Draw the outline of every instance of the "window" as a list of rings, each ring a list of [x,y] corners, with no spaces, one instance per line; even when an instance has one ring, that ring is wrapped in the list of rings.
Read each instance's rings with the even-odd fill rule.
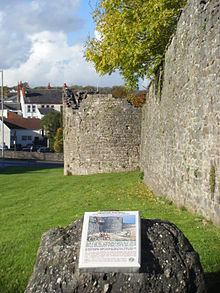
[[[32,136],[27,136],[27,140],[33,141],[32,140]]]
[[[42,105],[41,104],[41,108],[44,108],[46,106]]]
[[[48,108],[49,108],[49,105],[45,106]]]
[[[51,105],[51,108],[54,108],[54,105]]]
[[[27,136],[22,136],[22,140],[25,141],[27,140]]]
[[[31,106],[29,104],[27,107],[27,112],[30,113],[31,111]]]
[[[32,105],[32,111],[35,112],[36,112],[36,105]]]

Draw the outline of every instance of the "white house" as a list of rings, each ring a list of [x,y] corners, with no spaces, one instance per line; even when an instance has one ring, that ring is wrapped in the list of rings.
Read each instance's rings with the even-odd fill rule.
[[[5,145],[9,148],[11,148],[16,144],[20,144],[21,146],[25,146],[28,144],[39,141],[43,139],[40,121],[40,119],[32,118],[23,118],[23,117],[12,112],[8,112],[8,114],[6,118],[5,116],[3,120],[4,130],[4,141],[2,144],[2,127],[0,127],[0,146]],[[0,123],[2,123],[1,120]]]
[[[41,119],[45,114],[42,113],[47,113],[51,110],[55,110],[61,112],[62,110],[62,90],[60,89],[46,88],[48,89],[25,89],[24,86],[20,85],[21,89],[20,90],[20,100],[22,112],[23,117],[27,118],[29,117],[33,117]]]

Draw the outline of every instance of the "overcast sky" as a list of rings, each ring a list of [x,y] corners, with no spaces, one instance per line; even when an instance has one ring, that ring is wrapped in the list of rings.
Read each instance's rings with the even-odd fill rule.
[[[95,7],[96,0],[0,0],[0,42],[1,46],[0,61],[0,69],[4,69],[4,75],[5,83],[9,86],[16,85],[19,80],[29,82],[30,86],[46,85],[50,82],[53,85],[61,85],[65,82],[70,85],[72,84],[89,85],[110,86],[118,84],[123,84],[123,81],[117,73],[110,76],[99,77],[92,65],[86,62],[83,56],[85,42],[89,36],[93,37],[95,28],[91,16],[92,7]]]

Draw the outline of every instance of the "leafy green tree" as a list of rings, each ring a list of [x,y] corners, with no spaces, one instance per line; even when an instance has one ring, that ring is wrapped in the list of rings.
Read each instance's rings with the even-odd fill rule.
[[[49,145],[50,149],[54,150],[54,143],[57,129],[62,127],[62,113],[61,113],[57,111],[51,111],[42,118],[41,123],[43,130],[44,128],[45,133],[49,140]]]
[[[133,88],[137,86],[139,78],[151,77],[157,68],[163,58],[165,50],[170,38],[175,30],[178,19],[182,9],[187,1],[185,0],[99,0],[97,8],[94,12],[93,16],[96,24],[96,29],[100,36],[98,39],[94,38],[87,41],[86,47],[86,58],[94,63],[97,71],[101,74],[110,74],[118,69],[126,81],[126,85]]]
[[[63,130],[62,128],[58,128],[56,132],[56,134],[54,144],[54,148],[55,152],[59,153],[63,152]]]

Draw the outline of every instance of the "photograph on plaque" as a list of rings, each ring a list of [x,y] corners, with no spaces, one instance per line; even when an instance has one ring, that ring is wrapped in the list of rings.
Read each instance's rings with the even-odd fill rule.
[[[84,219],[81,242],[79,264],[79,269],[86,271],[103,272],[113,271],[126,272],[137,272],[140,267],[140,223],[139,212],[135,211],[125,211],[115,212],[86,212],[84,215]]]

